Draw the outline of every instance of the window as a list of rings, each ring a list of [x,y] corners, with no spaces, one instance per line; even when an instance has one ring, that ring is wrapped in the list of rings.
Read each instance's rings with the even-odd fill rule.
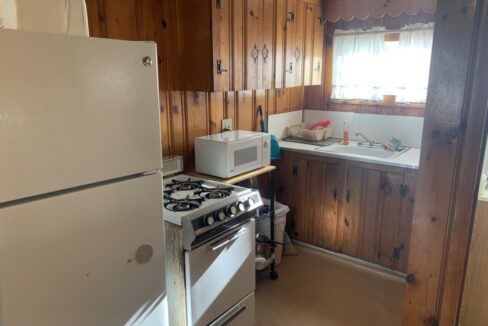
[[[343,31],[337,30],[334,35],[333,52],[333,74],[332,99],[339,100],[352,100],[383,101],[383,95],[395,95],[397,103],[425,103],[427,93],[433,37],[434,24],[417,24],[403,28],[397,32],[387,31],[383,28],[378,28],[368,31]]]

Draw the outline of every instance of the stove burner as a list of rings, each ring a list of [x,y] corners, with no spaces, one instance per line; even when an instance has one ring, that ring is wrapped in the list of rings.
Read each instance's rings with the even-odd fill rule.
[[[200,197],[192,197],[188,196],[183,199],[176,199],[171,197],[172,191],[165,191],[164,196],[165,204],[164,202],[164,207],[169,210],[177,212],[181,212],[188,211],[199,208],[204,199]]]
[[[228,187],[224,188],[212,188],[196,191],[195,190],[195,195],[197,195],[203,198],[210,199],[218,199],[225,198],[231,195],[231,194],[234,189],[233,187]]]
[[[201,180],[191,180],[191,178],[186,179],[188,180],[182,181],[181,181],[173,179],[172,182],[167,184],[166,187],[169,188],[174,191],[184,191],[201,190],[203,189],[202,185],[203,181]]]

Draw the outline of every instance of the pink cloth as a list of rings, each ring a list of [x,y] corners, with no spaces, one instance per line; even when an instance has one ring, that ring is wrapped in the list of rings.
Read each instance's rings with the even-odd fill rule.
[[[326,119],[324,119],[312,125],[309,129],[310,130],[315,130],[319,129],[326,128],[330,125],[330,120]]]

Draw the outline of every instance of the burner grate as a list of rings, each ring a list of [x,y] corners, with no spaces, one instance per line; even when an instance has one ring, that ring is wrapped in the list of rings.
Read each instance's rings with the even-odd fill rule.
[[[186,179],[188,180],[181,181],[173,179],[170,183],[166,184],[166,188],[168,188],[173,191],[187,191],[202,190],[204,189],[202,185],[204,181],[200,180],[191,180],[191,178]]]
[[[195,195],[208,199],[219,199],[229,197],[234,189],[233,187],[228,187],[224,188],[210,188],[197,191],[195,191]]]
[[[192,196],[192,197],[188,196],[183,199],[178,199],[172,198],[170,193],[169,195],[167,191],[165,191],[164,198],[165,201],[164,206],[167,209],[176,212],[181,212],[188,211],[199,208],[201,204],[205,199],[204,198]]]

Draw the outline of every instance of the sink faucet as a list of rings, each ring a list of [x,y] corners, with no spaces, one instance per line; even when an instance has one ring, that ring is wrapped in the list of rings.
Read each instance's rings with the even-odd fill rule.
[[[375,144],[374,140],[371,140],[366,137],[363,133],[355,133],[356,137],[361,137],[363,141],[359,141],[358,144],[360,147],[365,142],[369,144],[369,147],[373,147]]]

